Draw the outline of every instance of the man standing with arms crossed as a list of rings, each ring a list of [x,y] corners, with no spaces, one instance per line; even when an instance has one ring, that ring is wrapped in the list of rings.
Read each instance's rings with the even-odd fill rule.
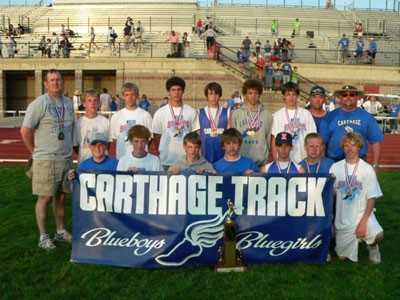
[[[63,79],[60,73],[56,70],[52,69],[46,74],[45,78],[44,85],[48,93],[40,96],[33,101],[28,107],[21,131],[22,138],[28,150],[32,153],[33,163],[32,190],[34,195],[38,195],[38,198],[35,209],[37,224],[40,232],[39,247],[47,250],[51,250],[56,248],[47,231],[47,223],[48,211],[51,199],[53,198],[53,211],[55,216],[57,229],[54,240],[61,242],[72,242],[72,236],[65,230],[66,194],[70,189],[67,176],[68,170],[73,168],[72,157],[72,131],[74,120],[74,112],[73,105],[71,100],[63,96]]]

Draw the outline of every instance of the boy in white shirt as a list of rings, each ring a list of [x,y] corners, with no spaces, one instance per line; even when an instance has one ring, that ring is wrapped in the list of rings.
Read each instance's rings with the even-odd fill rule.
[[[171,165],[182,157],[185,153],[182,146],[184,137],[188,132],[199,131],[200,128],[198,115],[195,109],[188,105],[183,103],[183,99],[182,99],[185,88],[185,81],[179,77],[170,77],[165,84],[170,98],[169,103],[157,110],[154,116],[152,127],[154,138],[155,147],[159,153],[161,162],[165,170],[168,170]]]
[[[277,151],[275,143],[275,139],[278,133],[283,132],[287,132],[292,135],[294,149],[290,153],[290,159],[298,164],[308,156],[304,148],[304,141],[307,134],[313,132],[317,132],[316,126],[313,118],[311,114],[308,110],[297,106],[297,98],[300,91],[298,85],[292,82],[288,82],[282,86],[282,92],[286,105],[275,113],[272,130],[272,137],[271,150],[273,160],[277,159]]]
[[[92,153],[89,147],[89,140],[92,134],[96,133],[104,133],[107,139],[108,143],[106,149],[108,150],[113,139],[109,136],[110,124],[108,119],[98,114],[99,100],[99,93],[95,90],[88,90],[84,92],[82,99],[82,103],[85,108],[85,115],[77,120],[74,125],[73,138],[73,146],[74,150],[78,155],[78,165],[85,160],[92,157]]]
[[[345,153],[346,158],[332,165],[330,171],[336,178],[334,185],[336,193],[336,214],[334,223],[336,231],[336,245],[335,250],[340,260],[349,259],[356,262],[358,259],[358,245],[360,240],[366,241],[369,254],[369,260],[378,265],[381,261],[381,255],[377,243],[383,240],[383,231],[374,214],[376,198],[382,197],[382,193],[373,167],[363,160],[359,158],[359,153],[363,146],[363,139],[358,133],[350,132],[344,135],[341,140],[340,146]]]
[[[130,129],[128,135],[128,139],[133,147],[133,151],[125,155],[119,160],[117,168],[118,171],[129,171],[135,173],[139,171],[163,171],[160,161],[158,157],[147,152],[146,151],[146,147],[149,141],[151,134],[149,130],[145,126],[141,125],[136,125]]]
[[[129,82],[123,85],[121,89],[122,97],[125,101],[125,107],[113,115],[111,119],[111,136],[116,142],[116,158],[119,159],[125,155],[131,153],[133,149],[128,137],[129,130],[134,126],[139,124],[144,126],[151,130],[152,124],[152,119],[150,113],[138,107],[136,101],[139,95],[139,90],[138,86]]]

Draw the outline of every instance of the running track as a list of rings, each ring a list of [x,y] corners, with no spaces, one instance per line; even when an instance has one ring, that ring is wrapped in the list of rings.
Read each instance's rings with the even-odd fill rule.
[[[24,145],[18,128],[0,128],[0,165],[11,165],[24,164],[29,157],[29,153]],[[382,146],[382,153],[380,163],[384,169],[396,169],[400,170],[400,135],[389,134],[385,134],[385,140]],[[111,146],[110,156],[115,157],[115,146],[113,142]],[[371,157],[370,151],[367,156],[369,163],[371,158]],[[154,153],[154,148],[149,151]]]

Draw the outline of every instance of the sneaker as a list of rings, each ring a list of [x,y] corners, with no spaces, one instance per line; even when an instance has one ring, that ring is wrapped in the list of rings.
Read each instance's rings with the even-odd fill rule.
[[[57,233],[56,231],[54,238],[54,241],[61,242],[67,242],[71,243],[72,241],[72,235],[66,231],[65,231],[61,233]]]
[[[39,238],[39,241],[38,246],[43,249],[46,250],[52,250],[56,248],[56,246],[50,238],[49,235],[46,235],[41,238]]]
[[[331,262],[331,257],[329,253],[328,253],[327,257],[326,262]]]
[[[379,246],[377,245],[374,247],[370,247],[372,246],[367,245],[367,247],[369,254],[369,261],[370,261],[375,264],[380,264],[381,262],[381,254],[379,250]]]

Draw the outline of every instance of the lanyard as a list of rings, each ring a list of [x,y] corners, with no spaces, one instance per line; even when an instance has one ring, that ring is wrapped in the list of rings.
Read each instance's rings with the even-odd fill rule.
[[[211,111],[209,106],[207,106],[207,111],[208,117],[210,121],[211,129],[211,131],[217,131],[221,115],[222,111],[220,108],[219,104],[217,110],[214,120],[212,117]]]
[[[359,158],[358,160],[351,176],[351,179],[349,183],[348,173],[347,162],[346,160],[345,165],[345,171],[346,185],[348,186],[349,190],[350,191],[353,184],[358,167],[360,160]]]
[[[63,127],[64,111],[64,104],[61,96],[61,104],[62,108],[61,109],[57,106],[56,102],[52,96],[51,98],[52,100],[56,111],[58,116],[59,122],[60,132]]]
[[[278,173],[281,174],[281,170],[280,165],[278,161],[278,160],[275,161],[278,171]],[[288,166],[286,173],[288,174],[290,171],[290,170],[292,163],[290,160]]]
[[[168,105],[170,109],[171,115],[172,117],[174,122],[174,126],[177,127],[179,126],[182,116],[183,110],[183,103],[178,117],[178,119],[177,119],[172,107],[169,103]]]
[[[293,122],[290,121],[290,119],[287,108],[285,108],[285,112],[288,123],[287,123],[291,132],[293,133],[294,131],[294,129],[297,117],[298,111],[298,109],[296,108],[293,120]]]
[[[320,173],[319,172],[321,161],[321,157],[318,163],[317,169],[316,170],[316,174]],[[307,170],[309,174],[311,174],[309,166],[308,160],[306,160]]]
[[[248,126],[249,130],[252,130],[257,131],[260,126],[260,119],[261,107],[262,106],[258,105],[257,112],[253,115],[249,107],[247,107],[247,110],[245,114],[247,126]],[[249,117],[250,115],[250,119]]]

